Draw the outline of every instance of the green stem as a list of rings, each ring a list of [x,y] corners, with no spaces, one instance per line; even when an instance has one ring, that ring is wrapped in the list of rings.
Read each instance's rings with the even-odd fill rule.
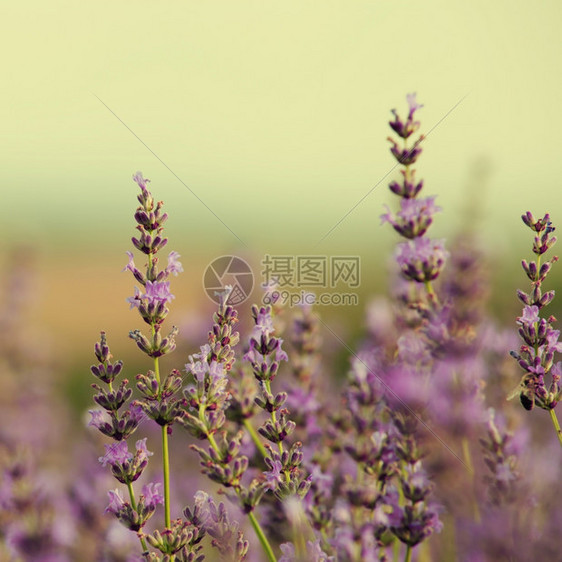
[[[164,506],[165,526],[168,530],[171,526],[170,489],[170,468],[167,425],[163,425],[162,428],[162,456],[163,470],[164,492]],[[154,368],[155,374],[159,387],[159,394],[161,394],[160,383],[159,361],[156,356],[154,359]],[[155,330],[154,326],[152,326],[153,339],[154,338]]]
[[[293,526],[293,542],[295,546],[295,552],[297,560],[302,560],[306,559],[307,550],[306,543],[305,535],[299,527],[298,523],[294,521]]]
[[[439,305],[439,301],[438,297],[433,288],[432,282],[428,280],[429,281],[424,281],[424,283],[427,293],[430,298],[430,300],[434,300],[435,305]]]
[[[558,439],[562,447],[562,431],[555,412],[553,408],[549,410],[554,429],[555,428]]]
[[[405,556],[404,562],[411,562],[412,554],[412,549],[410,545],[407,545],[407,548]]]
[[[393,542],[393,562],[398,562],[401,548],[400,549],[401,544],[399,540],[395,538]]]
[[[165,524],[166,529],[170,529],[171,525],[170,506],[170,467],[169,454],[167,424],[162,427],[162,445],[163,467],[164,489]]]
[[[475,473],[474,468],[472,462],[469,444],[468,440],[466,437],[462,439],[462,446],[464,459],[469,471],[472,488],[472,498],[474,518],[476,522],[480,522],[481,518],[478,504],[475,498],[474,487],[474,479]]]
[[[137,507],[132,484],[133,483],[129,482],[127,484],[131,505],[134,511],[137,511]],[[147,547],[146,543],[143,537],[139,536],[140,542],[144,552],[148,550]]]
[[[247,418],[243,420],[243,425],[248,432],[254,443],[256,447],[264,458],[268,455],[267,451],[261,441],[257,432],[249,420]]]
[[[270,544],[262,529],[253,512],[249,512],[248,516],[256,534],[270,562],[277,562],[277,560]]]
[[[160,378],[159,365],[159,361],[157,357],[155,357],[154,360],[154,367],[156,379],[158,383],[159,387],[160,386]],[[155,329],[153,325],[152,328],[152,334],[154,340],[155,333]],[[159,394],[161,393],[161,389],[159,388]]]
[[[320,530],[320,533],[323,541],[323,545],[325,550],[331,548],[330,542],[325,528],[323,526]]]

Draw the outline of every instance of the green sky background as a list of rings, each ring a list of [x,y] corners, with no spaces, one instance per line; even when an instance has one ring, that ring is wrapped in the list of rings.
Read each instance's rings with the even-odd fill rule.
[[[499,254],[527,239],[517,215],[529,207],[538,214],[547,210],[561,222],[560,73],[562,4],[556,0],[536,2],[505,0],[399,2],[391,1],[189,1],[126,2],[24,1],[5,4],[1,27],[3,85],[0,94],[2,180],[5,231],[13,241],[27,241],[44,249],[93,251],[113,239],[122,251],[131,232],[136,189],[130,175],[140,168],[171,215],[170,232],[183,252],[210,253],[241,248],[239,240],[153,155],[152,151],[254,252],[348,252],[394,240],[387,226],[378,226],[383,205],[390,201],[385,180],[319,245],[320,240],[393,166],[386,139],[391,107],[406,111],[405,94],[415,90],[425,106],[420,113],[422,132],[430,132],[417,169],[426,182],[425,195],[436,194],[444,212],[437,219],[432,235],[445,235],[458,225],[467,207],[479,207],[478,228]],[[121,119],[149,148],[143,145],[117,118]]]

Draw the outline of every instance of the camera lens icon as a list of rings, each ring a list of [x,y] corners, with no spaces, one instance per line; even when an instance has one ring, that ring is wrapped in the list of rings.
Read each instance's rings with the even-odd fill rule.
[[[227,303],[233,306],[237,306],[249,298],[254,286],[254,275],[248,263],[244,260],[236,256],[222,256],[212,261],[207,267],[204,273],[203,280],[203,286],[208,297],[214,302],[220,304],[219,295],[224,292],[227,285],[232,286],[232,291],[228,299]]]

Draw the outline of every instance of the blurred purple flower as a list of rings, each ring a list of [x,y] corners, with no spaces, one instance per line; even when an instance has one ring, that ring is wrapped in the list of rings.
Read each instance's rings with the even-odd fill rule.
[[[280,549],[283,555],[278,559],[278,562],[294,562],[296,557],[294,543],[284,543],[280,545]]]

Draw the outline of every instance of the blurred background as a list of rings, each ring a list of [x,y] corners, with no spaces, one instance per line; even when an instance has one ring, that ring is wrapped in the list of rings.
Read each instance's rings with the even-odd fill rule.
[[[322,311],[347,342],[361,329],[364,305],[372,295],[387,293],[386,276],[397,236],[379,218],[386,204],[395,205],[386,185],[397,172],[386,141],[391,108],[407,113],[405,95],[415,91],[424,107],[418,114],[427,137],[416,171],[425,181],[425,196],[435,194],[442,209],[430,234],[451,239],[459,229],[474,229],[490,257],[494,283],[492,304],[510,323],[519,310],[513,290],[526,282],[517,263],[530,254],[529,236],[518,216],[528,208],[537,215],[549,211],[556,224],[562,224],[560,136],[562,114],[559,110],[562,5],[554,0],[532,3],[520,1],[424,2],[358,1],[350,2],[254,1],[84,2],[34,0],[5,5],[0,40],[4,54],[0,102],[4,242],[1,251],[2,276],[6,279],[17,264],[30,272],[26,324],[34,326],[33,345],[46,349],[77,420],[90,399],[92,347],[102,328],[108,332],[115,356],[143,361],[126,335],[141,323],[125,302],[134,286],[131,276],[120,272],[128,259],[137,189],[130,176],[141,169],[170,216],[168,224],[169,248],[180,252],[185,271],[173,284],[174,300],[172,318],[194,342],[203,341],[213,305],[204,295],[201,281],[206,264],[222,254],[239,254],[258,268],[264,253],[291,255],[361,255],[362,262],[361,306]],[[11,303],[11,288],[5,283],[4,307]],[[173,361],[185,362],[185,351]]]

